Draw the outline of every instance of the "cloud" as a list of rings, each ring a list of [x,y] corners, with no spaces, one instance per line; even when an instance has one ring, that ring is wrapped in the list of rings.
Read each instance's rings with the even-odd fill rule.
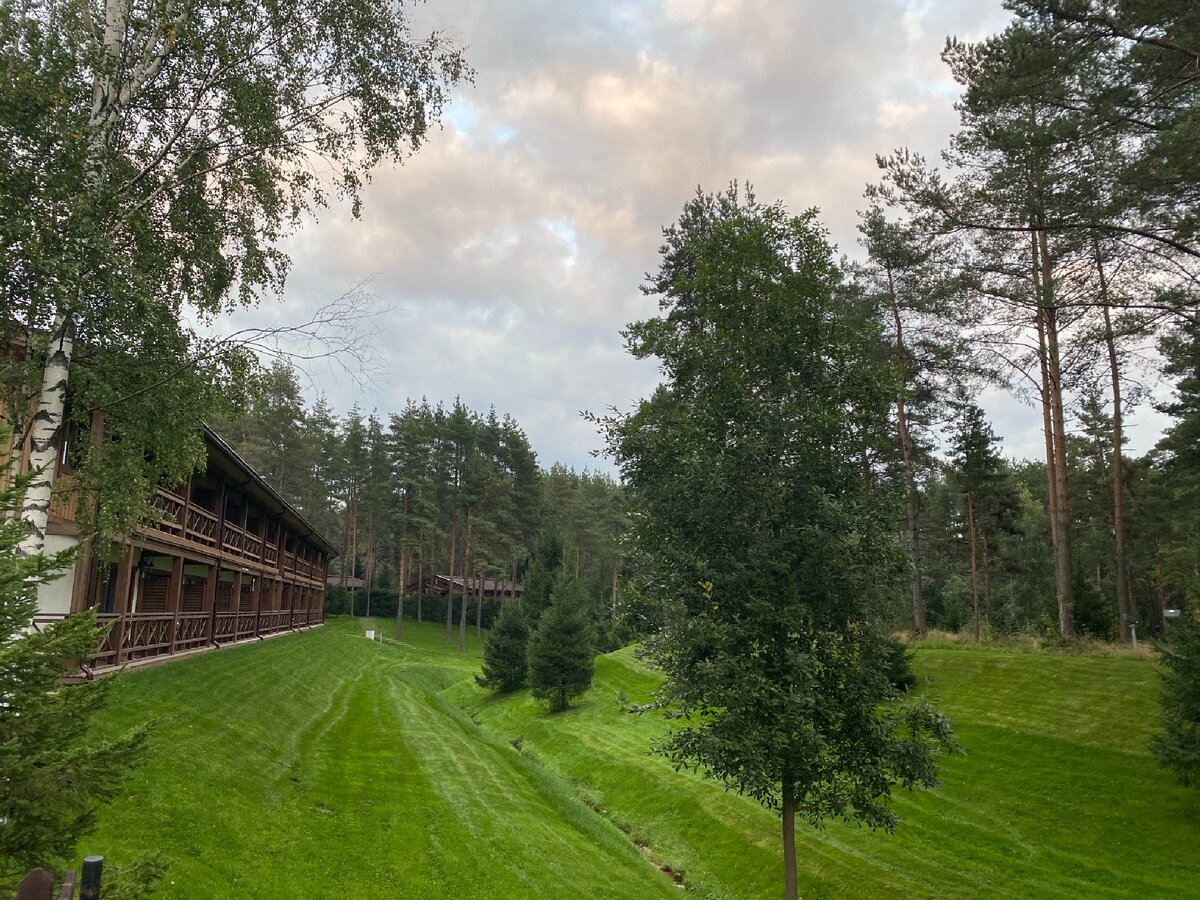
[[[815,205],[843,251],[853,251],[863,186],[876,178],[875,155],[905,144],[933,156],[955,126],[954,87],[938,57],[948,32],[974,39],[1002,27],[1007,17],[1000,5],[969,0],[820,0],[628,0],[612,3],[530,0],[495,3],[437,0],[414,8],[414,34],[440,28],[466,46],[476,83],[461,90],[441,130],[404,165],[379,170],[366,190],[361,220],[336,206],[286,244],[295,261],[283,308],[242,315],[298,318],[368,276],[382,308],[373,330],[386,367],[374,392],[366,395],[335,369],[317,372],[318,385],[343,412],[353,403],[387,413],[401,408],[407,396],[449,401],[458,394],[475,409],[509,412],[526,428],[543,463],[589,464],[600,439],[577,412],[628,405],[654,388],[657,370],[624,354],[620,331],[629,321],[655,314],[656,304],[638,289],[655,266],[661,233],[699,186],[717,191],[734,179],[753,182],[761,199],[780,198],[796,212]],[[999,431],[1029,433],[1028,417],[1017,404],[996,401]],[[1035,445],[1023,436],[1009,439],[1010,450]]]

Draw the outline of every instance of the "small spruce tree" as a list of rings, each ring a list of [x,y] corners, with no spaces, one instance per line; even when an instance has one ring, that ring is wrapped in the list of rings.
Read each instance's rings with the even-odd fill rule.
[[[1163,690],[1161,698],[1163,732],[1152,738],[1151,749],[1160,766],[1172,770],[1183,785],[1200,784],[1200,620],[1188,618],[1172,626],[1169,638],[1163,648]]]
[[[529,573],[526,579],[521,599],[526,617],[531,626],[535,625],[543,611],[549,607],[558,574],[563,566],[563,543],[557,531],[552,526],[546,525],[539,533],[537,539]]]
[[[512,692],[525,686],[527,677],[527,646],[529,638],[529,627],[520,602],[514,602],[505,606],[486,639],[483,654],[482,678],[478,679],[480,684],[502,693]]]
[[[112,739],[92,739],[87,732],[92,715],[103,706],[113,682],[108,679],[74,687],[61,686],[65,661],[90,656],[105,634],[89,611],[35,630],[28,628],[37,610],[37,587],[61,576],[63,567],[71,561],[72,552],[22,557],[16,551],[27,532],[20,519],[0,520],[0,791],[0,884],[14,884],[32,866],[55,867],[64,864],[82,836],[91,829],[98,804],[115,796],[126,773],[143,759],[146,731],[143,727]],[[19,496],[29,478],[17,478],[11,488],[0,492],[0,514],[19,508]]]
[[[565,573],[560,573],[554,584],[549,608],[542,613],[535,631],[530,636],[528,650],[528,674],[533,696],[548,703],[551,712],[563,711],[568,707],[570,698],[580,695],[590,687],[594,671],[594,634],[583,591],[578,581]]]

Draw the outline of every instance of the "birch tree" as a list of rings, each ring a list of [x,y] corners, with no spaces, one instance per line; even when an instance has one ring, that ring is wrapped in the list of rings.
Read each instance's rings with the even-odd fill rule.
[[[194,360],[197,335],[178,324],[185,310],[204,318],[281,290],[289,267],[278,240],[333,198],[347,199],[358,214],[362,186],[376,165],[397,161],[420,147],[438,118],[452,86],[469,74],[460,51],[438,33],[415,38],[402,3],[365,0],[305,0],[284,4],[231,4],[210,0],[47,0],[41,3],[5,4],[0,20],[5,75],[0,106],[0,169],[5,175],[0,253],[6,277],[1,298],[25,339],[24,365],[41,375],[5,381],[33,386],[35,414],[25,421],[21,397],[8,397],[36,473],[20,514],[29,532],[20,552],[32,555],[42,546],[69,389],[75,415],[120,407],[125,398],[98,374],[83,392],[76,386],[77,347],[105,348],[115,320],[118,335],[138,340],[158,328],[175,337],[173,361]],[[198,424],[209,410],[191,402],[174,421],[178,454],[143,452],[159,461],[131,481],[131,490],[149,494],[159,476],[182,478],[201,455]],[[215,359],[207,381],[236,380],[246,360],[236,357]],[[138,422],[127,422],[122,437],[129,447],[138,440]]]

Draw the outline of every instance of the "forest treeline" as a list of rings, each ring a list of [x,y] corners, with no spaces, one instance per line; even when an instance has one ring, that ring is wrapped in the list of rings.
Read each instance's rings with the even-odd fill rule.
[[[894,371],[890,444],[864,453],[863,478],[895,496],[896,530],[906,550],[910,575],[908,596],[879,598],[880,612],[894,628],[1041,632],[1067,641],[1081,634],[1124,640],[1163,629],[1165,611],[1187,609],[1200,599],[1200,231],[1196,134],[1200,32],[1181,6],[1158,3],[1012,0],[1013,19],[1004,31],[975,43],[949,38],[942,56],[960,87],[960,127],[936,163],[904,148],[878,158],[882,178],[866,190],[858,262],[843,261],[842,298],[874,322],[875,355]],[[621,595],[621,491],[605,477],[555,468],[543,472],[516,422],[462,409],[417,403],[386,419],[352,412],[340,417],[323,401],[306,411],[287,372],[276,369],[247,420],[230,426],[230,440],[346,550],[347,572],[398,580],[435,568],[518,575],[541,523],[555,522],[595,603]],[[1008,458],[976,401],[984,390],[1005,390],[1040,410],[1045,453],[1037,460]],[[1139,457],[1127,452],[1126,420],[1136,409],[1154,406],[1169,418],[1161,442]],[[658,613],[630,593],[618,611],[649,628]]]
[[[619,541],[626,519],[620,486],[609,476],[587,470],[579,472],[559,464],[542,469],[524,431],[511,416],[471,411],[457,399],[450,405],[411,401],[396,414],[363,413],[356,407],[339,416],[324,397],[307,407],[294,368],[279,362],[267,372],[245,415],[217,428],[236,450],[342,551],[330,569],[343,585],[347,576],[360,577],[368,586],[358,593],[359,613],[373,594],[376,611],[392,614],[402,585],[416,595],[416,586],[439,574],[522,582],[538,534],[549,526],[563,541],[563,568],[581,584],[601,624],[614,618],[623,561]]]

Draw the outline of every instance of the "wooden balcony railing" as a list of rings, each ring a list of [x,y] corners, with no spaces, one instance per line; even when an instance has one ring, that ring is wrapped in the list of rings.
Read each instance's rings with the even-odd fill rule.
[[[185,516],[186,502],[183,497],[176,493],[163,488],[157,488],[151,499],[151,505],[161,513],[161,519],[154,523],[152,527],[178,537],[184,536],[185,528]]]
[[[229,643],[320,624],[324,619],[323,608],[293,610],[177,613],[135,613],[122,616],[114,614],[97,615],[98,624],[109,626],[107,634],[88,664],[93,668],[117,665],[141,659],[171,655],[217,643]],[[60,616],[38,616],[36,624],[42,626],[64,617]]]
[[[217,515],[200,507],[190,506],[187,512],[186,533],[185,537],[207,547],[216,548],[218,543],[219,521]]]

